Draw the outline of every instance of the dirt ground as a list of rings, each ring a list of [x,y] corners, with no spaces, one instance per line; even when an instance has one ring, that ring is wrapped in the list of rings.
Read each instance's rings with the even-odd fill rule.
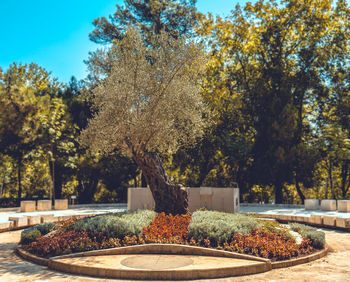
[[[340,231],[323,229],[326,233],[326,241],[330,248],[329,254],[325,257],[310,263],[288,268],[273,270],[265,273],[247,276],[235,277],[223,279],[201,280],[197,281],[218,281],[222,282],[235,281],[326,281],[350,281],[350,233]],[[0,233],[0,281],[74,281],[78,282],[87,281],[112,281],[104,279],[97,279],[86,277],[66,274],[50,270],[46,267],[33,264],[23,260],[13,252],[20,238],[20,231],[9,232]]]

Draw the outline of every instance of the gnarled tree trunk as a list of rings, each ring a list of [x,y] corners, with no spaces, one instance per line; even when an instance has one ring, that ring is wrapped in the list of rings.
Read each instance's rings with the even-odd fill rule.
[[[186,190],[181,185],[171,184],[170,180],[163,166],[158,154],[153,152],[144,152],[141,154],[133,154],[134,159],[140,168],[152,193],[155,203],[155,212],[163,212],[174,215],[179,214],[184,214],[188,212],[188,199]]]

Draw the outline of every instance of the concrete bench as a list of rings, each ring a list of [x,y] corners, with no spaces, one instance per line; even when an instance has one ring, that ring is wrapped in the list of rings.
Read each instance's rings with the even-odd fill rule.
[[[323,225],[323,217],[325,216],[320,215],[316,215],[312,214],[309,219],[309,222],[310,224]]]
[[[37,210],[40,211],[48,211],[52,209],[52,204],[51,200],[38,200],[37,205]]]
[[[54,205],[54,209],[57,210],[64,210],[68,209],[68,199],[55,199]]]
[[[41,215],[41,223],[52,222],[54,222],[54,215],[52,214],[47,214],[45,215]]]
[[[319,208],[319,200],[317,199],[305,199],[304,204],[305,211],[306,210],[318,210]]]
[[[349,212],[350,214],[350,200],[339,200],[337,201],[338,207],[338,211],[341,212]]]
[[[28,225],[36,225],[41,223],[41,218],[38,214],[37,216],[30,216],[26,217],[28,218]]]
[[[36,209],[36,202],[34,201],[21,201],[20,204],[20,211],[23,212],[34,212]]]
[[[321,201],[321,210],[330,211],[336,211],[337,209],[337,201],[332,199],[326,199]]]
[[[337,217],[336,220],[336,227],[344,228],[348,228],[349,230],[350,226],[350,218],[341,218]]]
[[[0,231],[8,230],[13,227],[14,223],[13,221],[6,221],[8,222],[4,222],[0,223]]]
[[[336,217],[334,216],[324,216],[323,219],[323,225],[326,226],[335,227],[336,225]]]
[[[9,221],[13,221],[14,222],[14,226],[15,228],[19,227],[23,227],[28,226],[28,219],[25,215],[24,217],[9,217]]]

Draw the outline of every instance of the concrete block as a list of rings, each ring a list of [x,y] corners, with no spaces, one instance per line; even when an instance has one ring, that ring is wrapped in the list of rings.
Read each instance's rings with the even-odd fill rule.
[[[6,221],[8,222],[4,222],[0,223],[0,231],[2,230],[6,230],[10,229],[13,225],[14,223],[11,221]]]
[[[64,221],[72,218],[72,216],[70,215],[66,215],[64,216],[60,216],[54,217],[54,221],[55,220],[58,222]]]
[[[186,188],[188,195],[188,207],[191,212],[203,208],[227,212],[239,212],[239,188],[226,188],[206,187],[196,188]],[[128,188],[128,210],[147,209],[154,209],[154,201],[150,189],[144,188]]]
[[[317,199],[305,199],[304,204],[305,211],[306,210],[318,210],[319,208],[319,200]]]
[[[41,223],[52,222],[54,221],[54,215],[52,214],[47,214],[45,215],[41,215]]]
[[[200,190],[200,206],[201,208],[205,208],[209,210],[213,210],[213,191],[211,187],[201,187]],[[224,205],[223,201],[220,203],[216,203],[217,204],[217,205],[222,206]],[[219,200],[217,199],[216,199],[216,202]]]
[[[9,217],[9,221],[13,221],[14,223],[14,227],[21,227],[28,226],[28,220],[26,216],[22,217]]]
[[[323,225],[326,226],[335,227],[336,225],[336,217],[334,216],[324,216],[323,219]]]
[[[305,223],[307,224],[309,220],[309,219],[308,217],[300,216],[295,216],[295,221],[301,223]]]
[[[325,216],[317,215],[311,215],[309,219],[309,222],[310,224],[323,225],[323,217]]]
[[[128,200],[127,198],[128,204],[128,210],[149,209],[153,207],[155,205],[152,194],[150,189],[146,188],[128,188]]]
[[[194,211],[199,209],[201,208],[200,201],[200,188],[187,188],[188,198],[188,205],[190,212],[194,212]]]
[[[213,194],[213,189],[210,187],[200,187],[200,196],[212,196]]]
[[[28,225],[36,225],[41,223],[41,216],[39,215],[35,216],[30,216],[26,217],[28,218]]]
[[[337,217],[336,220],[336,227],[345,228],[350,229],[350,218],[341,218]]]
[[[37,210],[40,211],[48,211],[52,209],[52,201],[50,200],[38,200],[37,203]]]
[[[21,201],[20,204],[20,211],[23,212],[34,212],[36,209],[36,202],[34,201]]]
[[[68,209],[68,199],[55,199],[54,204],[54,209],[57,210],[64,210]]]
[[[346,212],[350,213],[350,200],[339,200],[337,201],[338,207],[338,211],[341,212]]]
[[[337,201],[332,199],[326,199],[321,201],[321,210],[330,211],[336,211],[337,209]]]

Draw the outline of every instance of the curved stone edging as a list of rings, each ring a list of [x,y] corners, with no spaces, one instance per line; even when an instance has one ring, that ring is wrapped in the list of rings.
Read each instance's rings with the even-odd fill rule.
[[[201,247],[171,244],[149,244],[145,245],[140,245],[100,250],[77,253],[44,259],[31,254],[22,249],[20,245],[16,248],[16,252],[23,258],[38,264],[47,266],[51,269],[76,274],[81,274],[106,278],[129,279],[144,279],[175,280],[194,279],[217,278],[254,274],[268,271],[272,269],[288,267],[310,262],[325,256],[328,251],[328,247],[318,252],[307,256],[286,261],[271,262],[271,260],[248,255]],[[99,267],[95,267],[72,264],[61,261],[61,259],[71,258],[92,256],[134,254],[161,254],[200,255],[243,259],[256,261],[256,263],[242,266],[226,267],[220,267],[209,269],[186,269],[181,270],[177,269],[163,270],[116,269]]]
[[[51,260],[50,258],[48,267],[52,269],[75,274],[81,274],[106,278],[129,279],[173,280],[197,279],[214,278],[220,278],[234,276],[254,274],[268,271],[272,269],[271,264],[270,263],[258,262],[254,264],[230,267],[220,267],[208,269],[189,269],[181,270],[177,269],[165,270],[151,270],[129,269],[116,269],[95,267],[80,265],[73,265],[56,260]]]
[[[321,258],[327,255],[328,251],[328,247],[326,245],[325,249],[321,250],[317,252],[304,257],[296,258],[284,261],[276,261],[271,263],[272,265],[272,269],[282,268],[294,266],[310,262]]]
[[[47,266],[48,266],[49,262],[49,259],[42,258],[34,255],[26,251],[21,248],[21,244],[20,246],[19,244],[15,250],[18,255],[24,259],[40,265]]]
[[[153,243],[153,244],[136,245],[121,247],[98,250],[89,251],[85,252],[74,253],[50,258],[52,260],[66,258],[80,257],[91,256],[110,255],[133,254],[169,254],[192,255],[212,256],[219,257],[235,258],[240,259],[251,260],[268,263],[271,262],[270,260],[250,255],[227,251],[202,247],[185,245],[175,244],[157,244]]]

